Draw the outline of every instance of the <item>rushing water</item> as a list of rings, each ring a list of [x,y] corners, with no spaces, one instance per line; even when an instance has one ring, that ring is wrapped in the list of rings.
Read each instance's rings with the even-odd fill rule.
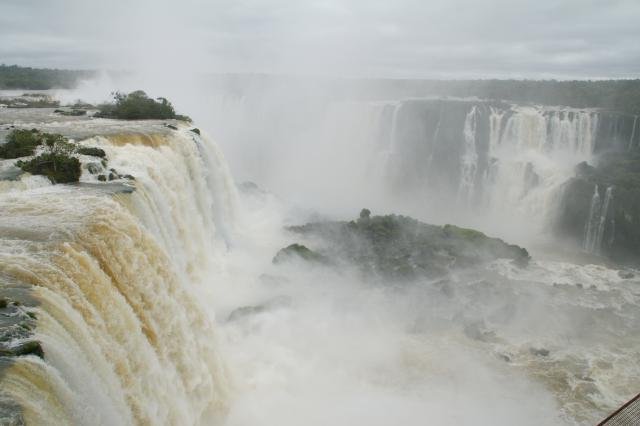
[[[228,387],[224,367],[217,353],[214,320],[199,298],[210,261],[226,250],[226,234],[233,223],[235,190],[215,147],[187,130],[170,133],[145,125],[146,135],[116,128],[108,130],[125,133],[88,139],[81,143],[104,148],[110,160],[108,165],[136,177],[131,190],[123,183],[93,185],[89,182],[96,177],[84,172],[81,186],[50,185],[44,178],[23,176],[19,181],[3,181],[0,203],[2,213],[0,267],[3,288],[10,285],[28,288],[37,305],[26,308],[37,317],[37,326],[29,338],[42,342],[45,360],[32,356],[12,358],[1,367],[2,397],[19,406],[21,416],[27,424],[193,424],[221,415],[227,403]]]
[[[623,274],[602,265],[558,261],[550,252],[523,270],[502,259],[474,270],[455,272],[445,280],[404,285],[372,285],[354,271],[296,264],[274,265],[271,260],[278,249],[297,240],[281,228],[309,216],[268,192],[249,187],[237,192],[224,158],[214,143],[182,126],[175,132],[159,122],[124,122],[84,119],[61,120],[47,111],[14,113],[10,120],[25,127],[59,132],[106,151],[110,168],[136,179],[100,183],[88,168],[95,158],[82,156],[83,172],[80,185],[52,185],[42,177],[24,175],[0,182],[0,296],[22,304],[0,309],[3,346],[39,340],[45,356],[0,357],[0,413],[4,422],[35,424],[84,424],[375,425],[398,424],[592,424],[635,393],[640,376],[638,327],[640,323],[638,270]],[[316,152],[328,180],[356,155],[366,154],[361,178],[344,184],[380,195],[383,179],[417,189],[426,182],[438,189],[450,188],[451,205],[492,216],[499,210],[544,212],[572,162],[590,158],[598,143],[598,118],[595,113],[462,103],[452,108],[399,102],[370,105],[341,104],[324,115],[343,136],[348,130],[355,143],[340,150],[348,158],[325,157],[334,147],[329,129],[318,137],[332,143]],[[600,243],[614,189],[595,190],[586,239],[595,247]],[[311,168],[299,184],[310,196],[323,197]],[[0,161],[0,173],[10,169],[12,161]],[[453,151],[442,151],[442,143],[451,142]]]

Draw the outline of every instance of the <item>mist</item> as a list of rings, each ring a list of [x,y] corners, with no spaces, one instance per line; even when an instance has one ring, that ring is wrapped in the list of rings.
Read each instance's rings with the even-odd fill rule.
[[[605,257],[622,223],[615,183],[595,181],[597,163],[609,152],[630,152],[640,145],[638,114],[588,105],[498,97],[487,82],[498,80],[589,80],[637,78],[640,67],[640,4],[634,0],[590,1],[364,1],[206,0],[113,2],[8,0],[0,8],[0,62],[31,66],[96,70],[95,76],[71,89],[49,90],[65,107],[79,100],[96,105],[110,101],[113,92],[145,91],[151,98],[166,97],[191,123],[168,119],[130,122],[86,115],[74,122],[50,112],[7,115],[7,125],[57,132],[106,151],[111,172],[133,177],[123,193],[118,181],[98,196],[90,192],[104,182],[88,170],[100,162],[82,155],[81,199],[35,175],[0,182],[0,205],[6,206],[13,226],[23,234],[20,205],[29,203],[38,226],[53,228],[43,211],[64,223],[67,208],[80,213],[65,235],[81,236],[51,249],[28,240],[26,255],[0,252],[0,265],[9,271],[29,269],[52,251],[51,269],[73,284],[76,276],[54,262],[78,258],[77,277],[86,267],[126,273],[117,291],[100,278],[144,353],[129,359],[120,345],[114,362],[97,348],[100,369],[98,401],[116,401],[106,417],[85,398],[70,404],[80,420],[122,418],[133,424],[143,419],[237,426],[438,424],[453,425],[591,425],[630,397],[640,375],[637,329],[640,324],[637,265]],[[102,319],[89,321],[77,313],[100,311],[119,345],[126,330],[117,320],[93,307],[91,286],[72,292],[58,322],[88,324],[79,345],[65,328],[63,347],[52,360],[72,371],[64,358],[82,357],[82,371],[68,380],[51,366],[70,401],[93,368],[84,337],[102,326]],[[335,235],[296,232],[294,227],[312,223],[353,230],[350,249]],[[117,375],[130,365],[149,365],[131,387]],[[51,326],[37,330],[50,349],[60,344]],[[417,220],[425,236],[417,248],[406,215]],[[307,250],[279,261],[278,255],[295,243]],[[372,262],[380,252],[394,255],[379,271]],[[98,247],[107,247],[117,261],[113,267]],[[58,299],[56,280],[42,294]],[[97,235],[93,221],[108,223],[108,231]],[[585,178],[573,199],[567,196],[578,178]],[[567,199],[583,202],[566,214]],[[510,250],[525,254],[520,259],[501,256]],[[173,395],[169,390],[178,381],[184,390]],[[574,234],[560,231],[568,221]],[[42,310],[58,306],[47,299]],[[47,210],[52,198],[63,200]],[[167,377],[153,375],[168,368]]]

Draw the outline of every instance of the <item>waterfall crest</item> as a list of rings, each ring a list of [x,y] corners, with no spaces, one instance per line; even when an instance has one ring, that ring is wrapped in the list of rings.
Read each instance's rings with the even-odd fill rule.
[[[5,343],[13,346],[25,340],[40,341],[45,358],[33,355],[14,357],[0,367],[1,407],[17,407],[22,420],[29,424],[194,424],[213,421],[225,411],[229,390],[224,366],[218,355],[214,322],[200,296],[208,293],[204,279],[231,241],[235,212],[235,190],[223,159],[214,144],[186,130],[171,133],[96,137],[80,142],[105,149],[111,166],[135,177],[135,190],[122,192],[122,184],[90,184],[94,177],[83,174],[81,186],[52,186],[33,176],[24,176],[0,193],[3,223],[0,227],[0,280],[25,291],[36,301],[30,305],[22,303],[18,307],[36,317],[36,324],[29,335]],[[15,411],[0,409],[2,417],[17,416]],[[21,296],[7,295],[9,301],[21,302]]]

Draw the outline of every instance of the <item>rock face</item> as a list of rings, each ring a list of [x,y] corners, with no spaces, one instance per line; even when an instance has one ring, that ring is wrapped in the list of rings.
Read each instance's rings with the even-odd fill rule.
[[[576,176],[566,183],[556,227],[559,233],[579,243],[585,251],[606,256],[616,261],[636,263],[640,261],[640,152],[609,152],[601,156],[596,167],[581,162],[576,168]]]
[[[294,243],[280,250],[276,255],[273,260],[274,264],[282,263],[294,258],[298,258],[309,262],[322,263],[327,263],[327,258],[311,250],[305,246],[300,244]]]
[[[399,280],[409,280],[423,277],[434,278],[444,276],[453,269],[470,267],[500,258],[512,259],[519,266],[526,266],[530,258],[528,252],[523,248],[508,244],[498,239],[488,237],[480,232],[451,225],[439,226],[425,224],[409,217],[392,215],[384,216],[369,216],[368,211],[363,209],[363,213],[357,221],[343,222],[319,222],[289,228],[293,233],[318,239],[325,243],[316,253],[297,243],[278,252],[277,258],[287,252],[295,251],[303,259],[311,258],[315,260],[319,256],[326,258],[328,263],[337,264],[346,262],[356,265],[366,275],[377,276]]]

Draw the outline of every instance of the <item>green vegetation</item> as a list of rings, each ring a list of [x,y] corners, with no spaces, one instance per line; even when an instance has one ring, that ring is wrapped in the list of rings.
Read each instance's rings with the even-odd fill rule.
[[[0,146],[0,158],[11,159],[33,155],[37,146],[41,145],[44,141],[46,133],[44,134],[35,129],[30,130],[16,129],[11,132],[6,138],[6,142]]]
[[[23,170],[32,174],[44,175],[53,183],[62,183],[77,182],[81,174],[81,163],[73,154],[89,155],[101,158],[106,166],[106,153],[102,149],[95,147],[80,147],[72,143],[62,135],[43,132],[36,129],[27,130],[23,129],[17,129],[9,133],[4,144],[0,145],[0,158],[6,158],[10,159],[33,156],[37,147],[42,147],[42,153],[29,160],[19,160],[15,165]]]
[[[94,117],[111,118],[129,120],[156,119],[175,119],[189,121],[191,120],[185,116],[177,115],[171,103],[165,98],[160,97],[156,100],[149,98],[145,92],[141,90],[137,90],[128,94],[117,92],[113,93],[114,103],[99,105],[100,111]]]
[[[106,155],[105,151],[99,148],[95,147],[79,147],[76,149],[76,153],[83,155],[93,156],[101,158],[105,158],[107,156]]]
[[[38,156],[28,161],[19,161],[17,164],[21,169],[32,174],[40,175],[44,175],[53,183],[69,183],[78,181],[81,174],[81,166],[80,161],[76,158],[61,154],[47,153]]]
[[[365,275],[378,276],[399,280],[409,280],[421,277],[440,277],[445,275],[453,268],[464,268],[501,258],[512,259],[517,266],[526,266],[530,258],[526,249],[489,237],[478,231],[447,225],[443,227],[422,223],[409,217],[392,215],[382,216],[371,216],[369,209],[363,209],[358,220],[349,222],[322,222],[290,227],[289,230],[295,233],[320,239],[324,244],[316,253],[303,246],[295,244],[282,250],[277,254],[294,251],[297,255],[303,258],[311,253],[315,256],[322,256],[326,263],[338,263],[345,262],[356,265]]]
[[[32,174],[43,175],[47,177],[52,183],[64,183],[77,182],[81,174],[81,162],[76,158],[71,156],[75,151],[76,147],[67,141],[67,139],[60,135],[51,135],[55,136],[44,141],[48,151],[28,161],[19,161],[15,164],[23,170]]]
[[[26,67],[22,67],[15,65],[0,65],[0,89],[13,89],[44,90],[58,88],[74,88],[80,80],[91,78],[96,74],[92,71],[64,70],[52,69],[41,69]]]
[[[633,114],[640,114],[640,80],[564,81],[548,80],[544,81],[528,80],[497,80],[466,80],[454,81],[418,80],[394,80],[384,84],[388,91],[393,87],[393,92],[399,92],[409,96],[432,95],[464,97],[473,97],[520,102],[528,102],[546,105],[562,105],[580,108],[597,107]]]

